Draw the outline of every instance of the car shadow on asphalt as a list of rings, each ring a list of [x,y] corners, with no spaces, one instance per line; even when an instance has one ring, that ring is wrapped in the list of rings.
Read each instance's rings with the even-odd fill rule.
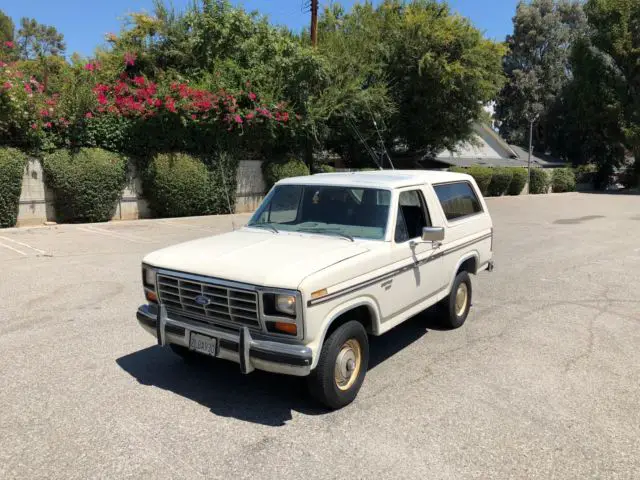
[[[203,405],[216,415],[274,427],[283,426],[291,419],[293,411],[308,415],[320,415],[330,413],[327,409],[318,406],[308,395],[304,378],[255,371],[249,375],[242,375],[236,363],[204,357],[194,364],[188,364],[166,347],[152,346],[116,359],[116,363],[143,385],[152,386],[169,391]],[[428,311],[407,321],[380,337],[371,337],[369,372],[398,352],[422,338],[431,329],[441,329]]]

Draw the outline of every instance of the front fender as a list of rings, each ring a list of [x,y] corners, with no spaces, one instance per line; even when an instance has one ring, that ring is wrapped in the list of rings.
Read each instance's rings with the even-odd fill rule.
[[[365,296],[357,297],[346,302],[340,304],[331,309],[324,319],[319,334],[310,345],[315,353],[311,369],[316,367],[320,355],[319,355],[327,333],[332,324],[339,318],[350,311],[363,306],[367,307],[371,316],[371,329],[373,334],[376,335],[380,332],[380,321],[381,317],[379,305],[373,297]]]

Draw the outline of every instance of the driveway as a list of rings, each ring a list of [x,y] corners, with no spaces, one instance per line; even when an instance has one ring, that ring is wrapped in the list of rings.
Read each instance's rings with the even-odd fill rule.
[[[565,194],[488,199],[495,225],[495,271],[474,277],[474,306],[465,326],[455,331],[441,331],[428,311],[372,342],[372,365],[356,403],[340,411],[327,413],[308,400],[301,380],[257,372],[242,377],[237,365],[213,360],[190,368],[169,351],[155,346],[155,340],[137,325],[134,312],[143,299],[140,283],[140,262],[145,253],[170,244],[228,230],[248,220],[245,215],[0,230],[0,479],[173,478],[269,479],[385,478],[448,479],[475,478],[640,478],[640,195]]]

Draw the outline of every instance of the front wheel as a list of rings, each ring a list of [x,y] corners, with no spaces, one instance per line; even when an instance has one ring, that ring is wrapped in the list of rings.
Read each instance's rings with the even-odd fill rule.
[[[308,378],[309,389],[312,396],[326,406],[332,409],[339,409],[353,402],[359,391],[364,380],[368,366],[369,354],[369,346],[367,334],[362,324],[356,321],[349,321],[336,329],[325,341],[323,345],[317,367]]]
[[[458,274],[454,280],[450,294],[443,300],[441,305],[443,313],[443,323],[449,328],[453,329],[458,328],[463,325],[468,315],[471,306],[472,292],[471,280],[467,271],[458,272]]]

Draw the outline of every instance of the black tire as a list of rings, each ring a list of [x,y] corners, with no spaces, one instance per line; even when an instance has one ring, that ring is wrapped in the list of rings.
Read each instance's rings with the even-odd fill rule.
[[[351,403],[356,397],[361,387],[367,372],[369,357],[369,344],[366,330],[360,322],[350,321],[338,327],[324,342],[317,367],[308,378],[308,387],[312,397],[330,409],[339,409]],[[343,347],[349,342],[354,340],[358,343],[360,351],[360,360],[359,369],[353,381],[349,380],[342,390],[338,385],[336,379],[336,362],[339,354],[343,351]]]
[[[187,349],[189,348],[184,346],[173,344],[169,344],[170,349],[177,355],[183,359],[187,363],[194,363],[200,359],[201,355],[194,351]]]
[[[468,272],[464,271],[458,273],[454,280],[449,296],[444,299],[441,304],[442,315],[442,319],[444,326],[451,329],[455,329],[461,327],[465,322],[469,312],[472,302],[472,284]],[[466,305],[461,312],[457,312],[456,300],[457,294],[461,284],[466,285],[467,293]]]

